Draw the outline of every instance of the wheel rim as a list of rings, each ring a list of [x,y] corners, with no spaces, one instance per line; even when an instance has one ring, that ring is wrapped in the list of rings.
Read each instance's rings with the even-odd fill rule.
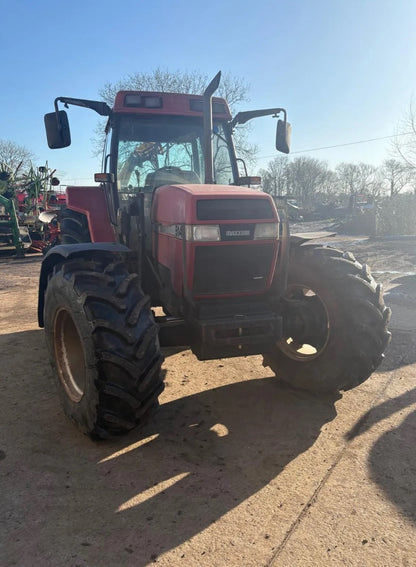
[[[55,357],[59,378],[67,394],[72,401],[79,402],[82,398],[84,394],[86,381],[86,374],[84,350],[82,341],[75,324],[70,314],[66,309],[62,308],[55,314],[54,331],[54,341]]]
[[[328,343],[330,335],[330,324],[327,309],[323,300],[315,291],[308,286],[303,284],[290,284],[285,295],[286,314],[286,318],[289,322],[285,328],[284,337],[277,342],[278,346],[288,357],[297,361],[306,362],[310,361],[321,356]]]

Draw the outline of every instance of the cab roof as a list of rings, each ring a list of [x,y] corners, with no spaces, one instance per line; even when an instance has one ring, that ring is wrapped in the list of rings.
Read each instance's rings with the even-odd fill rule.
[[[113,110],[114,113],[154,114],[203,117],[203,97],[199,95],[195,95],[178,93],[167,93],[144,91],[119,91],[116,95]],[[223,119],[230,121],[232,117],[227,103],[224,98],[213,97],[212,102],[213,117],[219,119]]]

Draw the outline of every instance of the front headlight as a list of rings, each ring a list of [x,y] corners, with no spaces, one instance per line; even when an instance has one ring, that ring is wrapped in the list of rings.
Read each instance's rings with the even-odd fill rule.
[[[187,225],[185,228],[185,236],[186,240],[191,241],[220,241],[221,239],[220,229],[219,225]]]
[[[255,227],[254,235],[254,239],[277,239],[279,234],[279,223],[258,223]]]

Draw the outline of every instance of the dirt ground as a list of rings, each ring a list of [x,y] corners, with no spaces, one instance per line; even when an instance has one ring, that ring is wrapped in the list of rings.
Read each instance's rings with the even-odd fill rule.
[[[382,365],[363,385],[338,397],[319,398],[283,387],[257,357],[200,362],[189,352],[165,352],[166,386],[160,411],[148,427],[108,442],[94,443],[83,435],[64,417],[53,385],[42,332],[37,326],[37,280],[42,257],[34,255],[21,260],[0,259],[0,354],[0,566],[143,566],[147,565],[205,567],[313,566],[330,565],[364,566],[416,566],[416,459],[414,450],[416,427],[416,240],[374,240],[336,235],[327,242],[353,251],[359,260],[369,264],[376,278],[384,284],[387,303],[391,306],[393,339]]]

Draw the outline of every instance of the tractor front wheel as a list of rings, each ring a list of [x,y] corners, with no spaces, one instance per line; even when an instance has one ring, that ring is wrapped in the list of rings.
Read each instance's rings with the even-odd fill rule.
[[[113,434],[123,433],[144,424],[158,405],[158,396],[164,388],[161,370],[162,357],[159,349],[158,332],[150,306],[149,298],[142,293],[137,275],[128,273],[123,263],[105,255],[97,255],[92,260],[80,258],[66,261],[56,266],[49,280],[46,292],[44,317],[47,344],[56,382],[64,411],[78,426],[83,432],[94,438],[106,438]]]
[[[373,279],[367,267],[358,263],[352,254],[321,246],[306,245],[298,247],[291,254],[287,290],[281,306],[283,321],[283,337],[277,341],[274,350],[264,354],[264,365],[271,367],[278,377],[297,388],[318,392],[335,392],[352,388],[367,379],[381,362],[390,337],[387,327],[391,311],[384,304],[381,288]]]

